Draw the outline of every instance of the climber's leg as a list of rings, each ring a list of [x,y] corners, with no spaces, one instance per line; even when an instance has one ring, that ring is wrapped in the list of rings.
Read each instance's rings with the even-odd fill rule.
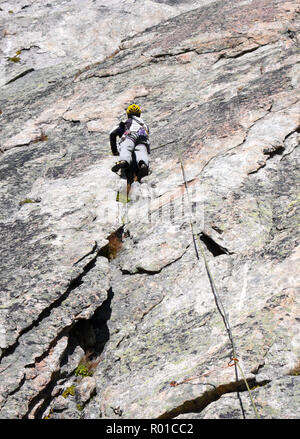
[[[120,160],[122,161],[126,161],[130,166],[132,159],[132,153],[134,149],[135,143],[130,137],[127,137],[120,143],[119,148],[119,152]]]
[[[136,161],[138,165],[138,179],[141,180],[141,178],[147,175],[148,175],[149,165],[149,158],[146,145],[142,144],[138,144],[135,149],[136,159]]]
[[[149,164],[149,156],[147,150],[147,148],[145,144],[139,144],[135,147],[136,161],[139,167],[141,160],[148,168]]]
[[[117,172],[120,169],[124,169],[128,168],[131,163],[132,159],[132,152],[134,149],[134,141],[130,138],[126,137],[120,144],[118,150],[119,148],[119,153],[120,161],[119,161],[111,168],[113,172]]]

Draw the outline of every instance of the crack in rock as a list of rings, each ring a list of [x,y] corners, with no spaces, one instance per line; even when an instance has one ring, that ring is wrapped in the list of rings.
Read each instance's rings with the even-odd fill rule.
[[[5,85],[11,84],[13,82],[21,78],[34,71],[36,69],[32,68],[29,68],[11,79],[4,84]]]
[[[179,257],[160,267],[156,270],[152,270],[137,266],[135,271],[133,272],[129,270],[122,268],[121,269],[122,274],[126,275],[130,275],[133,276],[139,274],[143,274],[154,275],[159,273],[164,269],[175,263],[181,259],[185,254],[189,248],[191,244],[191,243],[186,246],[186,247],[183,252]]]
[[[95,265],[95,263],[99,254],[100,250],[96,255],[87,265],[83,267],[83,271],[75,278],[71,281],[67,289],[57,300],[53,302],[46,308],[41,312],[37,319],[32,322],[29,326],[20,331],[19,335],[15,343],[3,350],[3,353],[0,359],[2,359],[12,354],[18,346],[20,337],[29,332],[35,327],[37,327],[44,319],[50,315],[52,310],[59,307],[67,298],[73,290],[77,288],[81,284],[84,277]]]
[[[243,380],[239,380],[239,381],[223,384],[216,387],[212,389],[206,391],[200,396],[196,398],[191,400],[187,400],[178,406],[160,415],[157,419],[171,419],[176,417],[182,414],[193,413],[199,413],[205,409],[208,405],[218,400],[225,394],[237,392],[243,392],[248,390]],[[255,386],[259,387],[264,385],[270,382],[270,380],[267,380],[260,383],[257,383],[255,378],[249,379],[247,381],[250,388]]]
[[[269,148],[264,148],[263,152],[267,157],[266,161],[262,163],[261,164],[260,166],[253,170],[249,172],[248,171],[248,175],[255,174],[257,173],[263,168],[267,165],[268,161],[278,155],[282,157],[285,151],[285,147],[284,144],[287,139],[295,133],[299,133],[300,129],[300,124],[298,127],[286,135],[282,143],[283,144],[273,146]]]
[[[50,343],[45,351],[39,356],[34,358],[34,362],[30,364],[27,363],[24,367],[36,370],[38,379],[39,373],[39,364],[47,363],[48,357],[62,339],[66,337],[73,338],[72,334],[75,334],[79,344],[89,356],[93,355],[93,361],[96,365],[95,357],[99,358],[109,337],[109,333],[108,328],[104,329],[103,325],[106,326],[106,321],[110,318],[103,315],[106,304],[111,302],[113,295],[111,288],[108,292],[108,298],[97,308],[89,319],[80,318],[81,310],[79,314],[79,319],[76,323],[76,316],[69,326],[65,326]],[[69,287],[61,297],[42,312],[38,318],[28,327],[23,330],[19,335],[17,341],[4,352],[3,357],[7,357],[15,352],[19,345],[19,340],[21,336],[30,331],[48,317],[53,309],[59,307],[68,297],[71,292],[82,284],[84,276],[95,267],[97,258],[104,257],[110,261],[116,254],[119,249],[122,238],[123,230],[123,226],[116,231],[110,234],[108,238],[108,244],[100,249],[96,241],[92,250],[77,261],[74,265],[77,264],[89,256],[94,256],[82,269],[81,273],[71,281]],[[61,354],[61,365],[51,372],[51,376],[40,377],[46,380],[45,385],[35,396],[31,394],[26,412],[20,411],[20,416],[34,418],[39,417],[46,410],[52,399],[51,394],[59,380],[63,378],[65,374],[63,365],[68,349],[68,343],[65,349],[65,354]],[[18,386],[6,395],[6,399],[15,394],[17,399],[21,397],[17,392],[26,393],[26,388],[31,385],[26,374],[21,377]],[[93,333],[92,342],[85,341],[84,334]]]
[[[70,353],[74,352],[76,347],[80,346],[84,353],[85,358],[84,362],[89,363],[94,369],[100,361],[100,357],[106,344],[110,337],[109,331],[107,326],[107,322],[110,318],[111,312],[111,304],[114,294],[111,287],[107,294],[107,298],[95,311],[89,320],[81,320],[75,323],[68,331],[68,342],[64,353],[61,357],[60,363],[60,367],[52,373],[51,378],[48,383],[29,403],[27,413],[22,417],[27,418],[42,418],[51,406],[57,395],[56,389],[60,381],[69,379],[78,380],[74,374],[74,365],[72,370],[68,372],[68,365]],[[54,391],[55,395],[51,395]],[[83,360],[81,359],[79,365]],[[87,404],[89,400],[84,403]]]

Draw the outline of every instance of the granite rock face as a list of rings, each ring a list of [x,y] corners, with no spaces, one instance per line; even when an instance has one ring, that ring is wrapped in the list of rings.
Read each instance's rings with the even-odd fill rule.
[[[297,0],[177,1],[122,2],[87,1],[84,10],[80,1],[52,2],[21,0],[0,2],[1,27],[0,114],[1,125],[0,184],[1,283],[0,288],[0,418],[152,418],[255,418],[255,414],[241,373],[228,365],[232,357],[232,346],[212,292],[199,244],[197,260],[190,222],[196,231],[229,321],[239,363],[251,388],[260,418],[299,418],[300,352],[299,244],[300,8]],[[138,102],[151,129],[151,173],[140,182],[134,182],[125,203],[121,196],[127,182],[109,170],[116,159],[111,154],[107,135],[131,102]],[[189,194],[188,198],[179,157],[183,160]]]

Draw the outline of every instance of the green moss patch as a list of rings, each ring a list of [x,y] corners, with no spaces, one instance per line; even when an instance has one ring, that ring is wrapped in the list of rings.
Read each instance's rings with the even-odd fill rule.
[[[94,373],[90,370],[89,369],[88,365],[81,363],[80,363],[76,369],[75,371],[75,375],[78,376],[84,377],[88,376],[92,376],[93,374]]]
[[[65,389],[63,393],[62,392],[62,396],[65,398],[68,398],[70,396],[74,396],[75,394],[75,386],[73,385]]]
[[[21,206],[23,206],[25,204],[36,203],[36,201],[32,199],[28,198],[25,199],[20,201],[19,204]]]
[[[8,59],[10,62],[19,63],[21,60],[19,56],[12,56],[14,57],[9,57]]]

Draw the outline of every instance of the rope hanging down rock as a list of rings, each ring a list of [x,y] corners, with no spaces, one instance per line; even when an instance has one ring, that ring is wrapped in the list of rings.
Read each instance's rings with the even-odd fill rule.
[[[235,344],[230,325],[228,319],[226,311],[218,294],[213,277],[208,264],[203,247],[200,240],[199,235],[195,232],[194,227],[194,221],[192,209],[192,205],[189,194],[188,186],[183,163],[182,157],[180,152],[178,150],[178,156],[181,167],[185,188],[187,194],[188,204],[190,216],[190,222],[191,230],[193,238],[194,246],[197,259],[200,261],[199,253],[198,249],[199,249],[204,262],[205,267],[209,280],[212,292],[214,296],[215,302],[218,310],[222,318],[230,341],[232,348],[232,352],[231,361],[234,363],[231,365],[235,367],[235,371],[236,381],[238,381],[238,372],[237,367],[240,371],[250,397],[251,401],[256,417],[260,418],[259,414],[253,399],[250,388],[244,373],[240,365],[238,360],[237,355]],[[244,410],[242,404],[239,394],[237,391],[238,396],[241,406],[244,418],[245,418]]]

